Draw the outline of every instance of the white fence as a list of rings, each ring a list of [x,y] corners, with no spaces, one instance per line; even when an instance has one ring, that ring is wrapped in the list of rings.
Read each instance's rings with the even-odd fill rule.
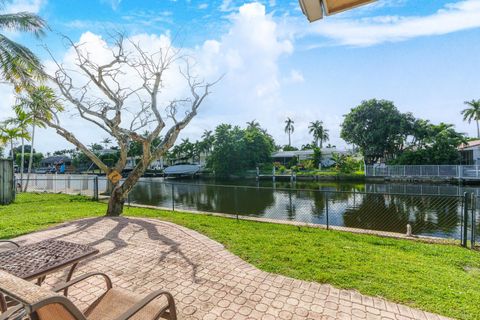
[[[93,175],[57,174],[31,174],[30,177],[27,190],[30,192],[45,192],[54,193],[75,194],[79,194],[87,196],[98,196],[98,193],[102,193],[106,190],[107,184],[105,177],[98,177]],[[18,189],[25,187],[27,174],[23,174],[23,183],[20,174],[16,174],[16,181]]]
[[[480,179],[480,166],[474,165],[465,166],[459,165],[404,165],[406,166],[398,165],[391,165],[387,166],[367,166],[364,174],[368,177],[404,177],[440,178],[474,179]]]

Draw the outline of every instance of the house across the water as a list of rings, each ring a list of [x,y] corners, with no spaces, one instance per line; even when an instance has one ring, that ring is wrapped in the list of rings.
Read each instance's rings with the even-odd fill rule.
[[[480,165],[480,140],[473,140],[471,141],[470,141],[466,144],[462,144],[459,148],[460,153],[461,155],[461,164],[464,165]]]
[[[272,159],[274,162],[278,162],[284,165],[288,164],[290,162],[295,158],[299,161],[310,160],[314,159],[314,154],[315,154],[314,150],[300,150],[296,151],[279,151],[272,154]],[[333,160],[333,154],[348,154],[348,151],[344,150],[340,150],[336,148],[322,148],[321,151],[321,165],[325,167],[331,166],[335,163]]]
[[[72,160],[70,157],[63,155],[59,155],[55,156],[52,156],[42,159],[40,163],[40,167],[45,168],[49,168],[53,170],[47,172],[52,172],[63,173],[71,171],[73,169],[72,164]]]

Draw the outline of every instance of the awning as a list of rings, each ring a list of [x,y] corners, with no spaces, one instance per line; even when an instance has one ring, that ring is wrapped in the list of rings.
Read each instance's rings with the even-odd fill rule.
[[[309,21],[312,22],[323,18],[323,15],[330,15],[354,8],[363,5],[376,1],[377,0],[299,0],[302,11]]]

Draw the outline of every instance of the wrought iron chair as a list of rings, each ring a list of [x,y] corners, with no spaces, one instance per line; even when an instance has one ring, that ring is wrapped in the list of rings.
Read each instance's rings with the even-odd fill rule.
[[[162,318],[172,320],[177,320],[174,298],[170,293],[163,291],[155,291],[144,297],[140,297],[123,289],[113,288],[110,278],[102,273],[89,273],[57,286],[51,290],[41,287],[0,270],[0,292],[18,302],[20,304],[10,308],[4,313],[0,315],[0,320],[14,320],[27,318],[35,320],[155,320]],[[58,292],[90,278],[98,276],[103,277],[106,285],[106,291],[83,312],[78,309],[66,296],[58,294]]]

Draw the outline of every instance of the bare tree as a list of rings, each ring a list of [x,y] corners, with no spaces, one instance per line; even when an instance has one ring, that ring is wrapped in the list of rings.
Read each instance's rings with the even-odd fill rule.
[[[117,216],[121,214],[126,197],[151,163],[162,156],[173,146],[179,134],[197,114],[198,109],[210,92],[210,88],[220,79],[208,84],[194,75],[191,60],[179,50],[170,45],[163,47],[152,53],[142,49],[140,44],[119,35],[108,49],[112,56],[108,62],[100,63],[94,62],[90,52],[84,49],[84,44],[77,44],[66,38],[75,53],[77,71],[68,68],[53,58],[57,66],[57,71],[48,78],[55,83],[62,95],[82,119],[99,127],[115,141],[120,151],[120,157],[116,164],[109,166],[104,162],[60,122],[59,117],[42,119],[46,124],[88,156],[107,176],[112,185],[112,190],[108,205],[107,216]],[[176,68],[185,82],[186,96],[178,99],[160,100],[160,95],[167,91],[165,80],[166,72],[174,72]],[[129,147],[133,141],[142,144],[143,154],[141,159],[125,180],[120,180],[122,172],[126,166]],[[161,144],[153,146],[152,141],[162,133]],[[79,74],[83,77],[84,81],[78,81]],[[148,129],[149,134],[139,134]]]

